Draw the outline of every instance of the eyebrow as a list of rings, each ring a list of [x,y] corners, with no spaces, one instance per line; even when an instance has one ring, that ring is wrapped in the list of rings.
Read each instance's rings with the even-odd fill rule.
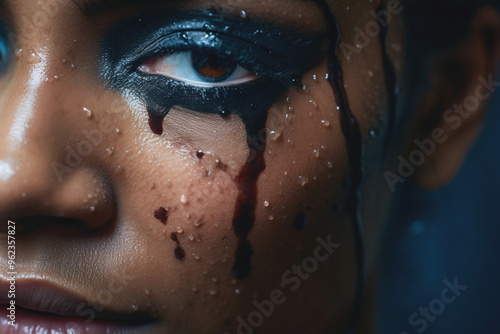
[[[130,7],[142,5],[147,5],[161,3],[172,3],[179,2],[179,0],[72,0],[84,15],[91,17],[106,13],[126,7]]]

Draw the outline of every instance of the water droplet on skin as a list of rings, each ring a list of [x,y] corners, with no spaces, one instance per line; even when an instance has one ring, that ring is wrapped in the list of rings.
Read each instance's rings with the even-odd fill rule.
[[[86,118],[91,119],[93,115],[91,110],[85,107],[84,106],[83,110],[85,113]]]
[[[73,70],[76,69],[76,65],[72,64],[70,66]]]
[[[139,307],[136,305],[132,305],[131,307],[133,311],[138,311]]]
[[[90,210],[91,212],[95,212],[96,209],[95,206],[90,206]]]
[[[27,62],[30,64],[36,64],[41,62],[41,58],[34,50],[30,50],[28,55]],[[22,49],[19,51],[22,52]]]
[[[318,80],[317,76],[315,73],[313,76],[313,80],[316,81]]]
[[[212,288],[209,292],[210,295],[213,296],[217,295],[217,290],[213,289]]]
[[[183,234],[184,232],[182,228],[181,227],[177,227],[177,234]]]
[[[323,126],[327,128],[330,127],[331,124],[330,123],[328,120],[323,120],[321,121],[323,125]]]
[[[309,183],[309,179],[308,178],[303,176],[299,176],[299,182],[302,187],[304,187]]]
[[[198,291],[197,287],[193,286],[192,289],[192,291],[196,293]]]
[[[108,156],[112,156],[114,153],[114,148],[108,148],[107,147],[106,152]]]
[[[115,170],[115,174],[118,176],[123,174],[124,170],[124,168],[120,165],[118,165]]]
[[[316,158],[319,158],[320,156],[320,151],[315,149],[314,151],[313,149],[313,153]]]
[[[218,278],[214,277],[210,280],[212,280],[212,282],[217,283],[218,282]]]
[[[368,76],[371,78],[373,78],[374,74],[373,71],[368,71]]]
[[[67,62],[66,58],[65,60],[64,58],[62,61],[63,64],[66,64]]]
[[[240,289],[235,289],[235,293],[238,295],[242,293],[241,292]]]
[[[181,195],[180,201],[182,204],[186,204],[188,203],[188,199],[186,195],[182,194],[184,195]]]
[[[188,36],[187,33],[183,32],[181,35],[181,38],[186,41],[188,40]]]
[[[188,235],[190,236],[188,237],[190,241],[194,241],[195,239],[196,238],[192,235]]]
[[[197,255],[193,254],[194,259],[196,260],[200,260],[200,257]]]
[[[275,142],[279,140],[281,137],[281,133],[273,130],[272,132],[271,130],[269,136],[271,140]]]
[[[269,215],[268,219],[269,221],[273,221],[274,220],[274,216],[273,215]]]
[[[150,291],[149,289],[145,289],[145,294],[149,296],[151,292]]]
[[[121,134],[121,130],[119,128],[115,128],[115,132],[118,134]]]
[[[327,164],[327,165],[329,169],[333,169],[333,163],[329,161]]]
[[[312,100],[308,101],[313,105],[315,109],[318,109],[318,105],[316,101]]]
[[[264,201],[263,205],[265,206],[263,207],[269,207],[270,205],[269,201],[265,200],[267,201]]]

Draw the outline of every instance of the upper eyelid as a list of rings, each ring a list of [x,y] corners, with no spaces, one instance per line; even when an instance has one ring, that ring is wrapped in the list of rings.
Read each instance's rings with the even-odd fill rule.
[[[145,18],[139,21],[139,18],[130,19],[119,23],[112,28],[103,42],[103,49],[106,49],[105,39],[113,40],[113,46],[120,44],[143,49],[156,43],[160,39],[166,38],[170,35],[181,32],[204,31],[224,35],[251,43],[252,34],[262,31],[265,38],[260,37],[261,42],[252,44],[267,50],[265,44],[269,44],[268,49],[272,50],[275,44],[279,42],[281,48],[288,48],[291,53],[300,52],[300,48],[319,49],[320,41],[324,42],[325,32],[315,34],[298,32],[298,28],[278,27],[263,21],[245,21],[232,17],[226,16],[223,21],[208,17],[206,11],[198,11],[183,13],[174,13],[165,18],[152,17],[151,19]],[[144,40],[144,36],[149,40],[147,44],[136,40]],[[226,27],[230,27],[230,32],[225,31]]]

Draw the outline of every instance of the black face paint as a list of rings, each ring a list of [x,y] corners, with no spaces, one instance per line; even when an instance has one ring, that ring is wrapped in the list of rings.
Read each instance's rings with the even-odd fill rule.
[[[387,135],[385,145],[388,150],[392,146],[391,143],[395,131],[396,117],[396,111],[398,96],[398,90],[396,70],[388,54],[387,42],[389,25],[380,25],[381,32],[379,36],[381,44],[382,54],[382,62],[385,75],[386,86],[388,97],[388,112]],[[381,12],[383,10],[387,10],[387,5],[384,0],[378,7],[377,12]],[[388,151],[384,154],[387,155]]]
[[[172,107],[179,106],[196,111],[226,116],[232,114],[238,115],[244,122],[249,135],[256,134],[267,111],[286,91],[292,83],[321,59],[324,39],[321,35],[303,33],[276,27],[264,22],[231,17],[223,18],[209,10],[204,10],[186,13],[168,13],[164,16],[150,16],[146,18],[134,19],[118,25],[107,36],[102,46],[101,71],[113,88],[133,92],[146,103],[150,117],[150,124],[153,131],[158,134],[162,133],[162,122]],[[186,51],[198,54],[216,54],[230,63],[237,64],[259,76],[256,80],[239,85],[216,87],[207,87],[195,86],[160,75],[144,74],[137,69],[148,60]]]
[[[324,56],[324,35],[313,34],[282,28],[246,17],[223,17],[215,11],[209,9],[184,13],[167,13],[162,16],[155,15],[143,16],[120,24],[111,30],[102,44],[101,72],[112,88],[134,94],[146,104],[150,118],[149,122],[153,132],[159,135],[163,133],[163,120],[171,109],[177,106],[204,113],[219,114],[224,117],[233,114],[239,116],[245,125],[250,153],[245,164],[236,179],[239,191],[233,221],[234,232],[239,241],[232,275],[239,279],[247,277],[251,270],[251,259],[254,252],[248,240],[248,236],[255,222],[257,183],[260,175],[266,168],[264,156],[266,145],[266,123],[269,109],[292,86],[298,83],[305,72],[320,62]],[[186,51],[201,54],[215,54],[229,64],[236,64],[257,75],[258,79],[238,85],[219,87],[194,86],[162,75],[142,73],[139,69],[140,65],[151,59]]]
[[[361,310],[365,281],[365,261],[363,231],[360,209],[360,189],[364,174],[363,160],[364,148],[361,131],[358,123],[350,108],[345,88],[342,69],[339,60],[337,51],[340,38],[340,32],[337,19],[328,4],[323,0],[312,0],[320,7],[323,12],[326,21],[329,45],[329,62],[328,66],[329,72],[329,81],[333,89],[340,113],[341,127],[345,138],[349,156],[350,171],[345,210],[351,217],[353,228],[356,262],[357,277],[355,302],[349,325],[348,333],[354,333],[355,329]]]

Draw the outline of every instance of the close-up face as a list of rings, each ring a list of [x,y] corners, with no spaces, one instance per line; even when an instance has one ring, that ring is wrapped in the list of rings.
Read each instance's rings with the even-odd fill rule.
[[[344,333],[355,324],[369,327],[370,316],[361,316],[361,297],[365,296],[364,312],[370,312],[371,287],[376,281],[378,253],[393,194],[384,171],[398,160],[391,156],[401,148],[405,133],[396,125],[409,123],[411,117],[395,94],[406,87],[407,48],[403,32],[403,6],[398,2],[297,0],[223,0],[203,1],[1,0],[0,147],[0,212],[3,240],[8,241],[8,220],[15,224],[15,260],[4,242],[0,253],[1,333]],[[16,326],[9,325],[7,293],[15,271]]]

